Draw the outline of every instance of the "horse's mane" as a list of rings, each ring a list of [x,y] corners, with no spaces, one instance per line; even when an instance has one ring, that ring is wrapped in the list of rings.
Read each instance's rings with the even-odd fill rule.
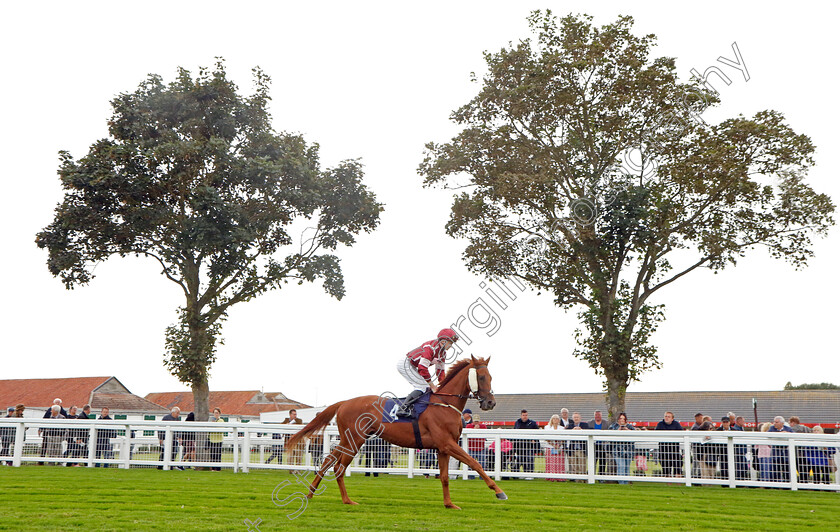
[[[460,371],[469,366],[472,361],[472,358],[466,358],[458,361],[449,368],[444,377],[438,384],[438,388],[442,387],[455,377]],[[477,357],[476,361],[483,361],[485,360]]]

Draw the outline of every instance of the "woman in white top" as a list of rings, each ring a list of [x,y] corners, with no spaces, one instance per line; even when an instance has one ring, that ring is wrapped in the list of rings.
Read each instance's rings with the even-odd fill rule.
[[[562,440],[545,440],[545,455],[546,473],[559,475],[565,473],[565,463],[564,444]],[[555,414],[550,419],[549,423],[545,426],[544,430],[551,431],[555,431],[566,430],[561,421],[561,417]],[[564,480],[559,478],[549,478],[546,480],[558,482]]]

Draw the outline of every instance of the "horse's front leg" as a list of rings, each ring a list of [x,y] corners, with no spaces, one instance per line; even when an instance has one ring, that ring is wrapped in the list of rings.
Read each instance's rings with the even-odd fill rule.
[[[490,489],[494,490],[498,499],[504,500],[508,498],[502,489],[497,485],[493,479],[489,477],[480,464],[455,442],[451,442],[445,446],[445,451],[458,460],[464,463],[478,473]]]
[[[343,453],[340,454],[340,462],[336,466],[336,480],[340,490],[343,504],[357,505],[357,503],[349,498],[345,485],[344,480],[346,469],[355,456]]]
[[[444,504],[446,508],[455,509],[461,509],[452,503],[449,488],[449,455],[442,450],[438,449],[438,458],[440,473],[440,481],[441,481],[444,499]]]

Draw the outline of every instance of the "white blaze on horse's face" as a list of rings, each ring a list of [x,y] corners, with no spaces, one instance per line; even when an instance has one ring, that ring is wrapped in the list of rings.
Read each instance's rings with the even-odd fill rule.
[[[477,370],[474,368],[469,368],[468,379],[470,389],[473,394],[477,394],[479,388],[478,383]]]

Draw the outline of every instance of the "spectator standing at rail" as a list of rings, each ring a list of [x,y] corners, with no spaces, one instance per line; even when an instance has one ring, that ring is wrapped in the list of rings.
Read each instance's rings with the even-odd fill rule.
[[[82,456],[82,452],[84,448],[82,444],[82,440],[87,432],[87,429],[76,429],[70,428],[67,433],[67,448],[64,454],[65,458],[77,458]],[[68,411],[67,419],[86,419],[77,414],[78,410],[78,407],[74,405]],[[75,462],[67,462],[66,467],[77,466],[80,465]]]
[[[183,450],[182,462],[194,462],[196,458],[196,432],[189,430],[187,431],[181,431],[177,433],[180,438]],[[195,422],[195,416],[194,412],[190,412],[185,418],[185,422]]]
[[[609,442],[599,441],[595,441],[595,454],[596,470],[597,474],[611,474],[613,468],[611,467],[614,463],[611,456],[611,447]],[[595,410],[592,418],[587,424],[590,430],[608,430],[609,424],[603,419],[601,410]]]
[[[13,443],[16,430],[16,425],[11,425],[0,427],[0,448],[0,456],[12,456]],[[15,407],[8,407],[7,410],[6,418],[14,418]]]
[[[90,429],[86,428],[84,429],[78,429],[79,443],[81,447],[80,456],[86,456],[89,442]],[[95,416],[91,414],[91,407],[89,404],[85,404],[77,415],[77,419],[82,420],[90,420],[95,419]]]
[[[692,465],[692,475],[696,477],[700,476],[701,470],[701,465],[703,452],[703,448],[702,444],[696,443],[691,443]],[[695,421],[689,430],[692,431],[697,431],[702,430],[703,418],[703,414],[698,412],[694,416]]]
[[[47,438],[43,437],[42,430],[39,428],[39,432],[42,436],[41,454],[39,455],[42,457],[46,456],[47,444]],[[60,398],[54,398],[53,406],[59,405],[60,410],[60,414],[66,418],[67,413],[61,405],[62,401]],[[44,419],[48,419],[52,417],[52,406],[47,408],[43,416]],[[43,462],[39,462],[39,465],[43,465]]]
[[[534,456],[540,447],[537,440],[527,439],[515,439],[513,442],[513,450],[516,455],[517,462],[514,470],[519,471],[520,467],[527,473],[533,473],[534,469]],[[539,429],[538,424],[533,420],[530,421],[528,411],[522,408],[520,418],[514,423],[514,429]]]
[[[564,447],[563,440],[557,439],[546,439],[545,457],[546,473],[551,474],[561,474],[565,473],[564,460]],[[553,433],[565,430],[561,423],[559,415],[555,414],[550,418],[549,422],[543,429]],[[555,478],[549,478],[546,480],[559,482],[565,479]]]
[[[208,434],[208,449],[211,462],[220,463],[221,461],[221,452],[224,435],[222,432],[212,432]],[[221,416],[221,411],[218,407],[213,410],[212,418],[210,418],[210,422],[224,422],[224,420]],[[221,471],[221,466],[217,466],[210,469],[214,471]]]
[[[566,447],[569,451],[568,458],[570,473],[575,474],[586,474],[586,441],[574,440],[568,442]],[[574,412],[572,416],[572,421],[565,430],[583,430],[589,428],[588,424],[581,421],[580,413]]]
[[[43,429],[42,434],[46,442],[46,457],[57,458],[62,457],[62,445],[67,437],[67,429],[54,427],[51,426]],[[67,419],[61,412],[61,408],[58,404],[51,407],[51,417],[48,419],[57,420]]]
[[[419,464],[419,467],[423,469],[433,469],[437,468],[437,452],[430,449],[421,449],[416,451],[415,455]],[[429,478],[429,474],[424,472],[424,477]],[[438,477],[439,473],[435,476]]]
[[[716,458],[714,459],[718,462],[721,478],[728,479],[729,475],[728,448],[727,443],[722,443],[720,444],[714,444],[715,454]],[[716,430],[721,431],[731,431],[731,419],[728,415],[721,418],[721,426]]]
[[[747,457],[748,446],[746,445],[737,443],[738,439],[736,437],[734,446],[735,468],[736,480],[749,480],[749,467]],[[746,424],[744,416],[735,416],[731,425],[731,430],[741,432],[743,432]]]
[[[178,438],[179,432],[173,432],[172,435],[170,460],[174,462],[178,452]],[[160,421],[180,421],[180,408],[176,406],[170,410],[170,413],[165,415]],[[158,436],[160,449],[159,462],[164,460],[165,445],[166,431],[158,431]],[[173,466],[172,469],[183,470],[183,468],[179,466]],[[158,469],[162,469],[162,466],[158,466]]]
[[[6,456],[12,456],[16,440],[16,425],[10,434],[10,439],[8,442],[9,454]],[[14,407],[14,413],[10,416],[6,417],[22,418],[24,413],[25,407],[21,402]],[[12,466],[14,462],[10,461],[6,461],[8,466]]]
[[[805,447],[803,450],[808,465],[813,469],[814,475],[813,483],[819,483],[830,484],[830,456],[829,449],[817,447]],[[824,434],[824,429],[818,425],[813,428],[812,433],[817,434]]]
[[[487,455],[485,447],[485,438],[467,438],[467,446],[468,454],[476,460],[483,469],[487,470]],[[463,418],[466,423],[463,428],[471,428],[486,429],[487,425],[474,418],[470,409],[465,409],[463,413]]]
[[[562,408],[560,412],[560,423],[566,430],[573,421],[569,418],[569,410],[566,408]]]
[[[502,471],[511,469],[513,449],[512,444],[509,439],[500,439],[500,449],[497,451],[500,453],[501,467]],[[490,456],[492,456],[495,464],[496,443],[494,439],[489,446]],[[502,477],[504,480],[510,477]],[[433,456],[436,456],[436,453],[432,453]]]
[[[706,436],[700,444],[693,444],[694,452],[694,475],[703,478],[714,478],[715,472],[716,457],[713,445],[706,443],[711,437]],[[696,430],[693,426],[691,430],[706,431],[714,431],[715,427],[711,420],[710,416],[701,414],[701,422],[699,426],[695,422]]]
[[[633,440],[629,439],[625,439],[617,442],[613,442],[612,452],[617,468],[617,476],[629,476],[629,469],[630,463],[635,455],[635,444]],[[619,414],[616,422],[609,429],[616,430],[622,431],[627,430],[634,430],[635,428],[627,423],[627,414],[623,412]],[[627,480],[620,480],[618,484],[628,484]]]
[[[699,430],[703,430],[701,428],[704,420],[704,416],[702,413],[698,413],[694,415],[695,421],[691,428],[689,430],[695,431]]]
[[[662,475],[666,477],[678,477],[682,476],[682,460],[679,442],[659,442],[658,447],[659,455],[662,468]],[[682,426],[675,418],[673,412],[666,411],[662,420],[656,425],[655,430],[683,431]]]
[[[295,448],[286,448],[289,454],[289,463],[292,465],[303,465],[303,460],[302,458],[304,442],[302,442]],[[287,424],[302,425],[303,421],[297,417],[297,412],[294,408],[289,411],[289,416],[282,421],[281,424]],[[288,441],[292,434],[285,434],[284,441],[284,446],[288,446]]]
[[[810,468],[808,460],[805,454],[805,447],[797,446],[795,454],[796,458],[796,469],[798,473],[798,477],[802,483],[808,481]],[[793,433],[802,434],[812,433],[810,428],[800,423],[800,418],[797,416],[790,416],[789,421],[790,428]]]
[[[97,429],[96,451],[95,458],[113,459],[113,455],[111,439],[117,437],[117,430],[109,428],[102,427]],[[99,420],[104,420],[108,421],[112,420],[109,414],[109,408],[103,407],[101,410]],[[96,463],[94,467],[101,467],[109,468],[110,464],[106,463],[104,464]]]
[[[271,435],[271,440],[277,440],[277,444],[271,445],[271,452],[269,456],[265,461],[266,464],[269,464],[276,456],[278,463],[282,465],[283,461],[283,445],[281,442],[284,438],[282,433],[274,431]]]
[[[789,463],[787,445],[781,444],[787,442],[780,442],[780,445],[772,445],[772,452],[773,481],[781,482],[790,482]],[[793,433],[792,429],[785,424],[784,416],[776,416],[771,427],[768,430],[768,432],[782,432]]]
[[[768,482],[773,480],[772,455],[772,449],[770,445],[762,444],[754,445],[755,454],[757,458],[759,476],[759,480]],[[768,422],[764,422],[760,428],[760,432],[767,432],[772,424]]]
[[[373,435],[367,439],[361,450],[362,456],[360,463],[363,467],[378,469],[384,469],[390,467],[390,443],[376,435]],[[373,471],[373,477],[378,477],[379,472]],[[370,472],[365,472],[365,476],[370,476]]]
[[[376,439],[377,439],[376,435],[370,435],[360,449],[360,453],[361,457],[359,463],[361,467],[368,468],[376,468],[376,455],[378,451]],[[363,475],[367,477],[371,476],[371,471],[366,471]],[[373,477],[378,477],[378,472],[374,471],[373,473]]]
[[[65,419],[67,416],[67,412],[62,406],[61,408],[62,401],[60,398],[56,398],[53,403],[53,406],[59,405],[60,413]],[[43,417],[44,419],[48,419],[53,417],[52,412],[53,411],[52,407],[47,408]]]

